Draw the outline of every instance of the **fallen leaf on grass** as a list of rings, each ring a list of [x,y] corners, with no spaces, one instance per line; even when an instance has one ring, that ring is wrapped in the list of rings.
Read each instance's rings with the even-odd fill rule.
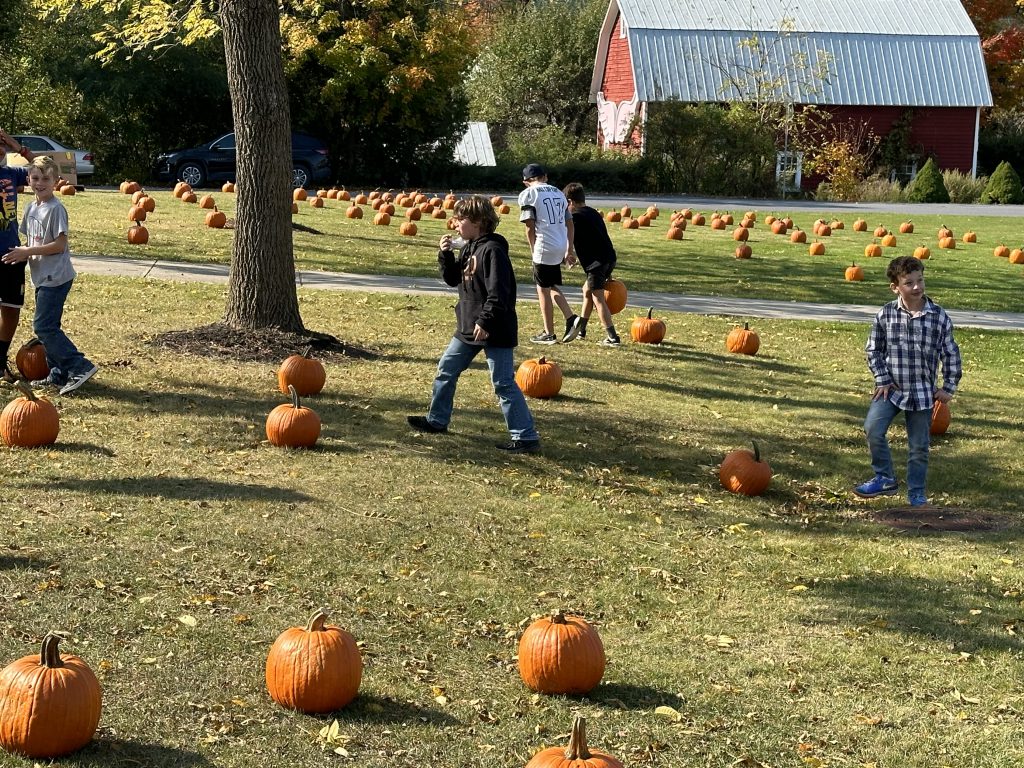
[[[957,700],[964,703],[973,704],[980,704],[981,700],[977,697],[973,697],[964,695],[959,689],[953,689],[953,697]]]
[[[193,628],[197,626],[197,621],[195,617],[190,615],[181,615],[178,620],[181,623]]]
[[[679,722],[682,720],[682,716],[678,711],[671,707],[666,705],[662,705],[657,707],[654,711],[655,714],[661,716],[666,717],[674,722]]]

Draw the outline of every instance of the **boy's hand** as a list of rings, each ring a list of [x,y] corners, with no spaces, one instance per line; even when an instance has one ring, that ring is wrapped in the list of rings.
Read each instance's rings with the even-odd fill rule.
[[[473,337],[474,341],[484,341],[489,337],[489,333],[478,324],[475,324],[474,329]]]
[[[28,261],[30,254],[30,249],[26,246],[20,246],[11,250],[2,257],[3,264],[14,264]]]
[[[579,262],[574,252],[570,252],[565,256],[564,261],[568,266],[570,268],[574,267]]]
[[[939,389],[935,391],[934,396],[935,400],[944,403],[949,403],[952,399],[953,396],[948,393],[943,389]]]
[[[876,386],[874,391],[873,400],[878,401],[876,400],[888,399],[891,392],[895,389],[894,385],[890,384],[888,385],[880,386]]]

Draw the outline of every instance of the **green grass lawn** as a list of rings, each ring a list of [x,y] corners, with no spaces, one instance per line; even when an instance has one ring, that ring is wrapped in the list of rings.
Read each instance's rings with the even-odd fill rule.
[[[373,359],[329,363],[325,393],[308,400],[325,422],[320,446],[310,451],[275,450],[264,441],[264,417],[285,398],[276,391],[275,366],[172,354],[147,343],[157,333],[217,320],[225,305],[222,288],[85,276],[76,283],[65,314],[68,331],[102,370],[76,395],[57,399],[63,427],[57,445],[44,450],[0,450],[6,509],[0,520],[0,660],[31,654],[47,629],[68,630],[66,650],[82,655],[99,675],[105,695],[100,734],[65,766],[523,766],[538,747],[563,743],[574,711],[586,714],[591,743],[633,766],[891,766],[1007,768],[1024,754],[1024,696],[1019,685],[1024,581],[1019,546],[1024,335],[958,330],[967,368],[948,434],[933,441],[929,492],[938,505],[1003,520],[1006,528],[980,533],[906,532],[872,521],[887,502],[855,503],[847,489],[870,474],[861,426],[872,385],[863,360],[864,326],[762,319],[758,357],[731,357],[723,347],[732,319],[668,314],[665,344],[605,349],[591,341],[547,349],[566,372],[561,396],[531,404],[546,446],[544,456],[505,457],[493,448],[504,428],[482,364],[468,370],[460,386],[451,435],[415,436],[404,417],[425,410],[436,361],[451,332],[451,298],[299,291],[305,324],[376,351]],[[312,717],[280,710],[264,693],[263,664],[273,638],[321,605],[362,643],[366,667],[359,699],[334,716]],[[595,622],[610,658],[603,684],[586,698],[542,697],[525,690],[516,673],[516,639],[530,618],[561,606]],[[719,488],[716,470],[723,454],[757,439],[776,476],[762,498],[736,498]],[[153,256],[182,257],[167,245],[170,221],[154,226]],[[183,242],[227,242],[228,233],[181,227]],[[88,193],[71,201],[72,221],[81,224],[87,207],[112,198]],[[431,263],[427,237],[402,245],[394,244]],[[894,457],[903,462],[906,439],[894,428]],[[105,242],[119,241],[123,223],[110,221]],[[298,217],[328,227],[332,211]],[[31,766],[34,762],[3,755],[0,766]],[[337,718],[337,738],[318,735]],[[1007,268],[979,250],[991,271]]]
[[[947,308],[1019,312],[1024,267],[993,256],[995,246],[1022,247],[1021,220],[1003,217],[955,217],[923,216],[914,219],[915,235],[898,235],[904,215],[867,213],[868,233],[852,232],[853,218],[845,214],[845,228],[824,239],[826,254],[810,257],[807,247],[772,234],[762,221],[767,214],[790,215],[808,234],[818,215],[830,221],[834,215],[824,212],[758,210],[759,222],[751,232],[752,260],[735,260],[732,227],[716,232],[707,227],[688,227],[684,241],[667,241],[668,209],[648,228],[627,231],[615,224],[608,226],[619,256],[618,276],[633,290],[703,295],[876,305],[892,299],[884,269],[892,257],[911,254],[918,245],[927,245],[933,254],[926,267],[930,295]],[[71,216],[73,253],[224,263],[230,260],[232,231],[206,229],[203,210],[175,199],[169,191],[153,192],[158,207],[146,223],[150,231],[150,245],[130,246],[126,239],[128,198],[117,193],[89,191],[64,200]],[[419,221],[420,234],[415,237],[399,236],[397,219],[390,227],[373,226],[370,207],[364,220],[349,220],[343,215],[347,203],[328,200],[324,209],[314,209],[303,202],[293,220],[320,233],[294,232],[295,257],[297,269],[435,277],[436,247],[445,222],[430,220]],[[519,280],[529,281],[530,263],[523,230],[515,205],[497,230],[508,238]],[[884,249],[883,258],[864,258],[864,247],[876,240],[871,233],[880,223],[897,233],[897,247]],[[959,242],[955,251],[937,249],[937,231],[942,223],[952,228]],[[845,282],[844,271],[853,261],[863,266],[866,276],[863,283]],[[235,195],[213,192],[219,207],[233,217]],[[976,244],[959,243],[962,233],[973,229],[979,238]],[[566,279],[579,280],[579,276],[569,272]],[[744,212],[734,211],[737,221]]]

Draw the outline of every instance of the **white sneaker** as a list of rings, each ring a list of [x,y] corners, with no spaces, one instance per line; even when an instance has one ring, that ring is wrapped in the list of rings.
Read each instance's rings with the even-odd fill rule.
[[[60,389],[59,394],[62,395],[68,394],[78,389],[98,372],[98,366],[94,365],[84,372],[70,376],[66,384]]]

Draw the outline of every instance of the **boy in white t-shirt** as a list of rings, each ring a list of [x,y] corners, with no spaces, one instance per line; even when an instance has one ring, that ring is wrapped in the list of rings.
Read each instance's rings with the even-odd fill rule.
[[[2,262],[9,264],[28,262],[35,291],[35,311],[33,330],[45,347],[50,373],[46,379],[32,382],[35,386],[60,386],[60,394],[67,394],[78,389],[96,373],[98,368],[81,353],[61,328],[64,305],[76,274],[71,261],[68,243],[68,214],[62,203],[53,196],[59,167],[51,157],[39,156],[34,159],[29,169],[28,182],[36,198],[26,208],[19,230],[27,244],[13,248],[3,255]]]
[[[559,340],[554,334],[553,303],[558,305],[565,317],[565,331],[560,341],[567,343],[575,339],[580,331],[581,319],[573,312],[560,287],[562,283],[561,264],[575,265],[576,260],[572,247],[574,230],[572,217],[568,209],[568,203],[562,191],[547,183],[547,174],[543,167],[533,162],[523,169],[523,181],[526,186],[517,199],[521,210],[520,221],[525,224],[533,262],[533,271],[544,327],[540,333],[531,337],[531,343],[554,344]]]

